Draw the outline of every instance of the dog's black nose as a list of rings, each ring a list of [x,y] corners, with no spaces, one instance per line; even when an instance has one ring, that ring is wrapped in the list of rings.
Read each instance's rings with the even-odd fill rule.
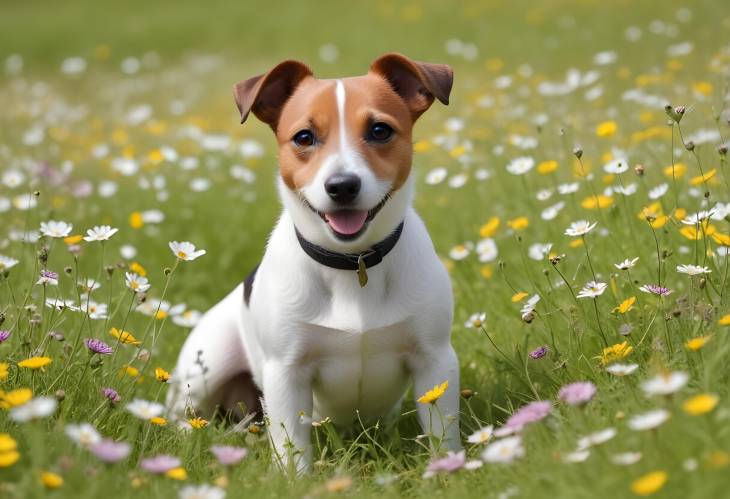
[[[325,189],[330,198],[336,202],[344,204],[352,202],[357,196],[361,187],[361,180],[357,175],[349,173],[342,173],[333,175],[325,181]]]

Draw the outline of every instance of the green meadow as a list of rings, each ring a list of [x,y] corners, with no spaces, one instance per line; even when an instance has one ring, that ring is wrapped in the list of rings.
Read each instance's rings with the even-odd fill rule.
[[[730,170],[730,11],[721,0],[645,2],[576,0],[421,2],[101,2],[5,2],[0,8],[0,355],[0,498],[185,497],[415,497],[572,498],[601,497],[727,498],[730,467]],[[306,62],[320,78],[363,74],[378,55],[392,51],[454,67],[455,80],[449,107],[435,103],[414,128],[415,204],[453,281],[455,305],[452,339],[461,364],[461,428],[465,454],[453,456],[429,445],[415,418],[417,393],[408,395],[398,418],[341,431],[326,421],[313,423],[314,465],[310,475],[293,477],[274,468],[265,425],[254,419],[238,425],[194,419],[181,429],[159,412],[179,348],[199,317],[238,284],[258,262],[278,215],[276,142],[267,126],[251,118],[241,126],[230,86],[292,57]],[[192,261],[179,261],[167,243],[187,240],[207,253]],[[210,449],[225,445],[247,450],[239,463],[224,465]]]

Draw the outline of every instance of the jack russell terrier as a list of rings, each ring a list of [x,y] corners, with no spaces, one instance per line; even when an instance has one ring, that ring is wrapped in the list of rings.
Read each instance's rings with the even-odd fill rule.
[[[353,425],[357,417],[372,421],[397,411],[412,376],[416,397],[448,380],[448,389],[434,405],[418,404],[418,414],[424,433],[435,435],[448,449],[461,449],[459,426],[459,362],[450,340],[453,309],[451,283],[424,225],[413,208],[412,126],[436,99],[447,105],[454,76],[450,66],[417,62],[395,52],[376,59],[365,76],[318,80],[304,63],[286,60],[267,72],[234,85],[235,100],[244,123],[250,112],[271,127],[278,142],[279,173],[277,186],[284,209],[270,237],[261,263],[238,287],[203,316],[182,347],[166,401],[171,417],[181,419],[192,409],[197,415],[210,415],[218,408],[240,413],[242,401],[248,410],[263,409],[275,458],[284,467],[306,472],[311,462],[310,419],[329,417],[336,425]]]

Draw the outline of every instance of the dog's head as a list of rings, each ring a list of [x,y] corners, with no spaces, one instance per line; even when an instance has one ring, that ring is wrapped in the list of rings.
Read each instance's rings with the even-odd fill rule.
[[[316,79],[306,65],[297,61],[284,61],[267,73],[241,82],[234,86],[234,95],[243,123],[251,112],[272,128],[278,140],[281,196],[299,231],[311,242],[340,251],[362,250],[384,238],[401,222],[410,201],[411,191],[409,180],[412,157],[412,127],[419,116],[429,108],[435,99],[447,105],[453,79],[451,68],[445,65],[422,63],[394,53],[385,55],[374,61],[367,75],[340,79]]]

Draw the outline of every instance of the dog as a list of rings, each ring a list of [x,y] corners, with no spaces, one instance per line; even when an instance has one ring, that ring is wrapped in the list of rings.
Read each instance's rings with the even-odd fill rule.
[[[436,436],[446,449],[460,450],[459,413],[459,363],[450,339],[453,310],[451,282],[422,221],[413,209],[412,127],[436,99],[448,105],[454,74],[448,65],[417,62],[395,52],[376,58],[365,76],[318,80],[304,63],[287,59],[266,73],[235,84],[233,93],[243,124],[251,112],[274,131],[278,145],[279,173],[276,181],[283,208],[259,265],[242,283],[203,316],[183,345],[173,375],[167,401],[170,416],[180,421],[192,409],[198,415],[210,415],[217,409],[241,411],[241,401],[250,412],[261,401],[275,460],[283,467],[305,473],[311,466],[310,418],[328,418],[338,426],[352,425],[357,419],[373,421],[396,413],[412,378],[416,398],[448,380],[448,389],[434,404],[418,403],[418,416],[424,432]]]

